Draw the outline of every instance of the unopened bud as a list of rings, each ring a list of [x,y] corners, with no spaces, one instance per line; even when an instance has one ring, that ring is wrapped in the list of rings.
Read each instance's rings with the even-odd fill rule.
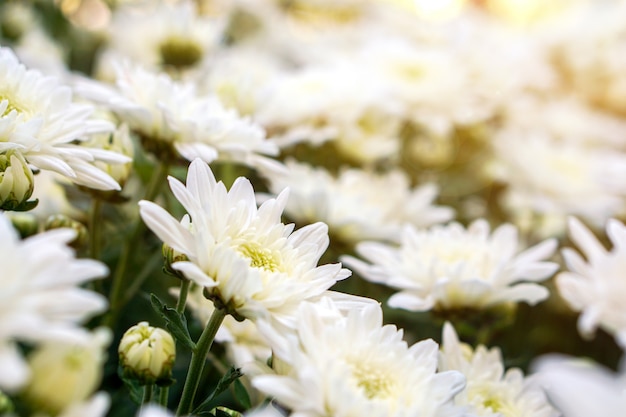
[[[147,322],[141,322],[126,331],[120,342],[118,350],[120,363],[125,377],[134,379],[143,385],[153,384],[164,385],[169,385],[172,381],[171,375],[176,353],[174,339],[166,330],[150,326]]]
[[[88,239],[88,234],[87,229],[85,225],[65,215],[61,214],[49,216],[44,225],[45,231],[60,228],[70,228],[76,230],[76,238],[70,243],[74,247],[79,247],[85,245]]]
[[[4,393],[0,390],[0,415],[11,414],[14,410],[14,405],[10,398]]]
[[[176,262],[187,261],[189,260],[187,256],[181,252],[177,251],[167,244],[163,244],[162,248],[162,252],[164,260],[164,268],[165,272],[181,279],[186,279],[182,274],[182,273],[172,268],[172,264]]]
[[[0,155],[0,209],[4,210],[19,211],[29,211],[37,205],[38,200],[27,201],[32,195],[34,188],[34,179],[33,174],[26,161],[21,153],[10,150],[6,153]]]

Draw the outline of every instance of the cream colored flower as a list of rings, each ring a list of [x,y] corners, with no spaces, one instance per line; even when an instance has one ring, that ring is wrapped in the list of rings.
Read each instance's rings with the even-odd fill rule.
[[[462,308],[484,308],[523,301],[532,305],[548,297],[548,290],[537,283],[550,277],[558,268],[558,264],[544,261],[554,253],[557,243],[555,239],[547,240],[520,253],[516,228],[510,224],[501,225],[492,232],[486,220],[480,219],[473,222],[467,229],[457,223],[433,227],[428,230],[420,230],[413,227],[405,227],[399,247],[375,242],[365,242],[357,245],[356,252],[367,262],[351,257],[343,257],[344,262],[365,279],[387,285],[400,290],[388,300],[390,306],[414,311],[443,310]]]
[[[146,201],[140,201],[140,214],[144,221],[164,243],[188,257],[189,261],[174,262],[171,266],[205,289],[205,296],[213,300],[218,308],[223,308],[240,317],[253,319],[269,314],[278,321],[289,322],[291,313],[302,301],[315,298],[326,292],[336,281],[348,277],[350,272],[341,268],[341,264],[316,265],[329,243],[326,224],[318,223],[305,226],[294,232],[294,224],[285,225],[280,220],[288,195],[284,191],[275,199],[267,201],[257,208],[254,191],[248,179],[239,177],[228,192],[223,182],[217,182],[210,168],[199,158],[190,164],[186,185],[170,177],[170,185],[174,194],[188,212],[181,223],[156,204]]]
[[[126,377],[136,379],[142,386],[170,380],[176,353],[176,348],[174,340],[170,333],[163,329],[153,327],[144,321],[128,329],[122,337],[118,349],[120,364]]]
[[[461,372],[466,378],[466,388],[455,397],[455,403],[460,406],[465,406],[469,408],[468,415],[473,416],[496,417],[556,417],[557,413],[552,407],[541,388],[532,378],[525,378],[521,370],[516,368],[510,368],[505,372],[501,353],[498,348],[487,349],[484,345],[480,345],[473,349],[468,345],[460,342],[454,329],[449,322],[444,325],[442,346],[439,357],[439,371],[455,370]]]
[[[626,310],[622,301],[626,293],[626,280],[624,280],[624,268],[626,268],[626,227],[619,220],[611,219],[606,224],[606,232],[613,246],[608,252],[595,236],[577,219],[572,216],[569,220],[569,233],[572,241],[583,254],[584,258],[572,249],[563,249],[562,253],[569,271],[561,272],[557,277],[556,282],[559,293],[575,311],[581,312],[578,322],[578,328],[581,334],[586,337],[591,337],[597,327],[601,327],[613,335],[622,348],[626,348]]]

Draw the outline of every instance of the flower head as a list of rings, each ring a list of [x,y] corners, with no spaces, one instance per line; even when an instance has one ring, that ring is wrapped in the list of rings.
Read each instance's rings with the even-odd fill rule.
[[[60,229],[38,234],[21,241],[7,217],[0,215],[0,260],[4,271],[0,276],[0,370],[0,389],[12,390],[21,386],[28,377],[28,371],[22,358],[15,346],[16,340],[34,343],[47,340],[71,341],[83,334],[80,323],[95,314],[104,310],[107,302],[101,295],[78,287],[82,283],[106,275],[108,269],[100,262],[84,259],[76,259],[73,252],[67,245],[75,236],[75,232],[68,229]]]
[[[488,349],[480,344],[474,351],[470,346],[460,342],[454,329],[450,323],[445,323],[443,334],[443,343],[439,358],[439,370],[456,370],[464,374],[467,381],[465,389],[455,397],[456,404],[469,407],[469,412],[471,416],[505,417],[556,417],[556,412],[549,404],[541,388],[523,375],[520,369],[512,368],[504,372],[504,367],[500,350],[496,348]]]
[[[606,227],[606,232],[613,245],[611,250],[607,251],[584,225],[578,219],[571,217],[569,221],[569,230],[572,241],[578,246],[585,256],[587,262],[574,250],[566,248],[562,253],[569,271],[562,272],[557,276],[556,283],[560,294],[574,310],[583,312],[578,321],[578,326],[580,333],[587,337],[591,336],[598,326],[613,334],[622,348],[626,348],[626,310],[622,301],[626,293],[626,282],[624,278],[624,271],[626,267],[626,228],[624,224],[614,219],[609,220]]]
[[[301,301],[318,297],[338,280],[349,276],[349,271],[342,269],[340,264],[316,266],[329,242],[326,224],[317,223],[303,227],[293,233],[294,224],[285,225],[280,220],[287,198],[287,192],[281,193],[276,199],[268,200],[258,208],[251,183],[245,178],[239,177],[228,192],[223,182],[217,182],[211,170],[203,161],[196,159],[190,165],[186,185],[170,177],[170,185],[174,194],[188,212],[181,223],[156,204],[146,201],[140,201],[140,214],[145,222],[161,240],[175,250],[187,256],[188,261],[174,262],[171,266],[205,289],[205,295],[214,301],[218,308],[225,308],[240,317],[254,318],[269,312],[276,318],[286,319]]]
[[[385,284],[401,290],[389,299],[389,305],[414,311],[425,311],[433,309],[484,308],[507,303],[522,301],[533,304],[545,299],[549,290],[533,282],[545,280],[553,274],[559,266],[555,263],[542,261],[553,254],[556,247],[556,240],[548,240],[517,254],[518,239],[515,227],[509,224],[501,225],[490,234],[490,228],[485,220],[479,219],[466,228],[457,223],[433,227],[429,230],[421,230],[411,227],[405,228],[400,247],[366,241],[357,246],[357,253],[370,263],[351,257],[344,257],[345,262],[368,280]]]
[[[373,304],[341,313],[332,303],[324,305],[304,303],[299,312],[297,329],[293,335],[274,331],[266,326],[261,326],[272,347],[274,354],[274,372],[253,376],[253,386],[274,397],[277,402],[291,410],[296,415],[317,416],[321,417],[330,415],[338,417],[364,415],[380,417],[399,416],[416,416],[425,417],[451,415],[456,411],[451,400],[463,388],[464,378],[456,371],[437,373],[437,344],[431,340],[422,341],[410,347],[402,339],[403,333],[394,326],[382,324],[382,311],[379,305]]]
[[[151,327],[147,322],[142,322],[128,329],[123,335],[118,348],[120,363],[124,372],[125,376],[135,379],[141,384],[152,384],[156,382],[168,382],[171,378],[172,367],[175,359],[175,343],[171,334],[160,328]]]

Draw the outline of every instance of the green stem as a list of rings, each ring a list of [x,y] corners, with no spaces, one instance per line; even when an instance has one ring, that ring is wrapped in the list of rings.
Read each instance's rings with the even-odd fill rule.
[[[117,320],[117,316],[123,306],[124,302],[122,295],[122,289],[131,283],[125,282],[125,277],[131,253],[135,253],[139,244],[139,240],[144,230],[145,226],[140,216],[139,216],[130,237],[126,241],[124,247],[120,255],[115,271],[109,297],[109,313],[104,320],[104,325],[108,327],[112,328]],[[145,200],[153,201],[158,194],[169,170],[169,165],[164,163],[158,163],[155,167],[149,183],[146,188]]]
[[[182,279],[182,281],[178,301],[177,299],[176,310],[179,314],[183,314],[185,310],[185,307],[187,298],[191,283],[191,281],[187,279]]]
[[[212,314],[203,332],[198,341],[195,349],[192,354],[191,362],[183,390],[182,396],[179,405],[176,416],[188,415],[192,409],[194,398],[197,390],[207,357],[215,336],[226,315],[226,310],[216,308]]]
[[[99,259],[101,247],[102,219],[102,201],[97,198],[93,198],[92,203],[89,222],[90,241],[89,250],[89,256],[93,259]]]
[[[160,392],[159,399],[159,403],[163,408],[167,408],[168,402],[169,391],[169,387],[161,387]]]
[[[143,405],[148,404],[152,399],[154,388],[154,384],[148,384],[144,386],[144,392],[142,402]]]

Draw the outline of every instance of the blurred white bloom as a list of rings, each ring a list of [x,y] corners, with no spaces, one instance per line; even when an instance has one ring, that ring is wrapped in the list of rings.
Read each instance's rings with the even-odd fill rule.
[[[452,398],[463,388],[464,379],[460,373],[454,371],[437,373],[437,344],[431,340],[422,341],[410,347],[402,339],[403,333],[392,325],[383,326],[381,307],[375,304],[349,311],[344,315],[330,304],[323,310],[313,304],[303,303],[298,316],[298,325],[293,335],[276,332],[260,323],[261,330],[270,342],[274,353],[273,362],[276,373],[266,369],[266,374],[253,375],[253,385],[299,416],[373,416],[377,417],[410,416],[430,417],[435,416],[452,416],[461,411],[452,405]]]
[[[469,407],[468,415],[472,416],[497,417],[556,417],[557,413],[550,405],[541,388],[530,378],[525,378],[521,370],[517,368],[508,369],[505,374],[501,351],[497,348],[488,349],[481,344],[474,350],[468,345],[460,342],[454,329],[450,323],[446,322],[443,331],[443,340],[439,358],[439,371],[456,370],[462,373],[466,378],[466,388],[455,397],[455,404]]]
[[[626,176],[626,154],[614,146],[625,143],[626,125],[616,120],[584,108],[574,102],[544,104],[536,100],[521,100],[511,108],[510,123],[496,133],[495,140],[496,161],[493,172],[495,178],[507,184],[504,204],[512,211],[527,209],[542,215],[561,217],[562,221],[562,232],[565,226],[565,219],[568,214],[581,216],[597,225],[603,224],[607,218],[623,213],[626,194],[626,185],[618,179]],[[518,111],[524,114],[545,114],[534,118],[515,115]]]
[[[614,219],[608,220],[605,231],[614,247],[608,252],[588,229],[578,219],[571,217],[569,221],[569,234],[572,241],[583,254],[585,259],[572,249],[563,249],[562,253],[569,271],[560,273],[556,278],[557,287],[561,296],[567,301],[571,308],[582,313],[578,321],[578,329],[583,336],[591,337],[598,326],[613,334],[622,348],[626,349],[626,309],[623,302],[626,291],[626,280],[624,280],[624,271],[626,267],[626,228],[624,224]]]
[[[108,123],[89,118],[93,108],[89,106],[72,102],[72,91],[67,87],[60,85],[56,79],[47,77],[35,70],[28,70],[17,59],[14,53],[8,48],[0,48],[0,153],[5,153],[10,150],[21,153],[29,164],[34,168],[54,171],[65,176],[75,183],[93,188],[107,190],[121,188],[113,179],[93,165],[94,161],[100,160],[115,163],[127,162],[127,158],[112,152],[91,149],[71,142],[78,140],[84,140],[88,134],[110,131],[112,126]]]
[[[110,403],[110,399],[108,394],[104,392],[100,392],[95,394],[88,400],[74,404],[64,410],[58,415],[55,417],[105,417],[109,408]]]
[[[123,335],[118,347],[119,361],[125,376],[137,380],[142,386],[171,380],[172,369],[176,354],[176,347],[174,339],[169,332],[163,329],[149,326],[148,322],[143,321],[129,328]]]
[[[23,392],[24,397],[36,408],[52,415],[57,415],[85,401],[94,393],[101,381],[104,363],[106,359],[106,349],[110,343],[113,333],[107,328],[99,328],[91,334],[85,334],[80,340],[70,341],[49,341],[40,345],[29,355],[28,360],[31,376]]]
[[[281,193],[277,199],[268,200],[258,208],[251,183],[244,177],[237,178],[229,192],[222,182],[217,182],[211,170],[203,161],[196,158],[189,167],[186,186],[170,176],[170,185],[174,194],[188,212],[181,223],[156,204],[146,201],[140,201],[140,213],[144,221],[164,243],[187,256],[189,261],[175,262],[171,266],[205,289],[205,295],[214,301],[217,308],[227,308],[229,312],[247,318],[255,318],[268,313],[278,320],[289,321],[291,312],[304,300],[318,297],[337,281],[349,276],[349,271],[342,269],[340,264],[316,265],[329,243],[327,226],[322,223],[311,224],[293,232],[294,224],[284,225],[280,220],[288,196],[287,192]]]
[[[332,234],[348,242],[355,243],[364,239],[397,240],[404,225],[411,224],[417,227],[425,227],[450,220],[453,216],[453,211],[450,207],[437,206],[433,204],[438,192],[437,187],[431,183],[410,189],[408,177],[400,171],[393,171],[386,174],[376,174],[356,169],[348,169],[343,171],[335,178],[325,170],[287,160],[288,175],[270,175],[270,190],[276,194],[289,186],[290,197],[285,210],[288,215],[297,222],[323,221],[328,225]]]
[[[0,280],[0,367],[0,389],[11,391],[21,386],[29,376],[23,360],[15,347],[15,341],[36,342],[47,340],[58,340],[70,343],[82,334],[80,323],[95,314],[104,310],[107,301],[99,294],[79,288],[80,284],[107,274],[107,268],[99,262],[83,259],[75,259],[73,251],[66,245],[75,238],[75,232],[68,229],[60,229],[42,233],[21,241],[5,215],[0,215],[0,260],[3,270]]]
[[[553,355],[540,358],[533,366],[536,372],[535,376],[543,387],[550,400],[562,413],[563,417],[587,417],[595,415],[600,415],[608,417],[622,417],[626,408],[626,372],[615,373],[591,362]]]
[[[486,220],[480,219],[475,221],[466,229],[457,222],[442,226],[434,226],[429,230],[419,230],[413,227],[405,227],[400,247],[374,242],[365,242],[357,245],[356,252],[368,262],[351,257],[344,257],[343,261],[364,278],[373,282],[381,283],[400,290],[389,298],[389,306],[415,311],[442,310],[461,308],[484,308],[523,301],[532,305],[548,297],[548,289],[535,283],[549,278],[558,268],[557,263],[543,261],[554,253],[557,243],[555,239],[549,239],[518,254],[517,228],[510,224],[501,225],[490,234],[490,227]]]
[[[197,157],[208,163],[218,160],[236,161],[254,167],[262,166],[271,170],[280,169],[280,164],[267,157],[278,154],[278,147],[271,141],[267,139],[264,130],[248,118],[241,118],[234,109],[225,109],[216,96],[200,96],[194,84],[175,81],[166,74],[149,72],[140,67],[121,64],[116,67],[117,79],[117,89],[111,89],[106,86],[85,80],[77,87],[80,93],[106,105],[124,122],[139,135],[145,148],[165,160],[170,160],[178,155],[190,161]]]
[[[155,2],[123,6],[115,9],[109,29],[109,43],[99,60],[97,72],[101,76],[107,77],[112,71],[108,68],[115,59],[127,59],[154,70],[164,69],[187,70],[197,67],[212,54],[218,45],[223,24],[212,18],[198,14],[197,5],[192,1],[187,0],[176,2]]]

